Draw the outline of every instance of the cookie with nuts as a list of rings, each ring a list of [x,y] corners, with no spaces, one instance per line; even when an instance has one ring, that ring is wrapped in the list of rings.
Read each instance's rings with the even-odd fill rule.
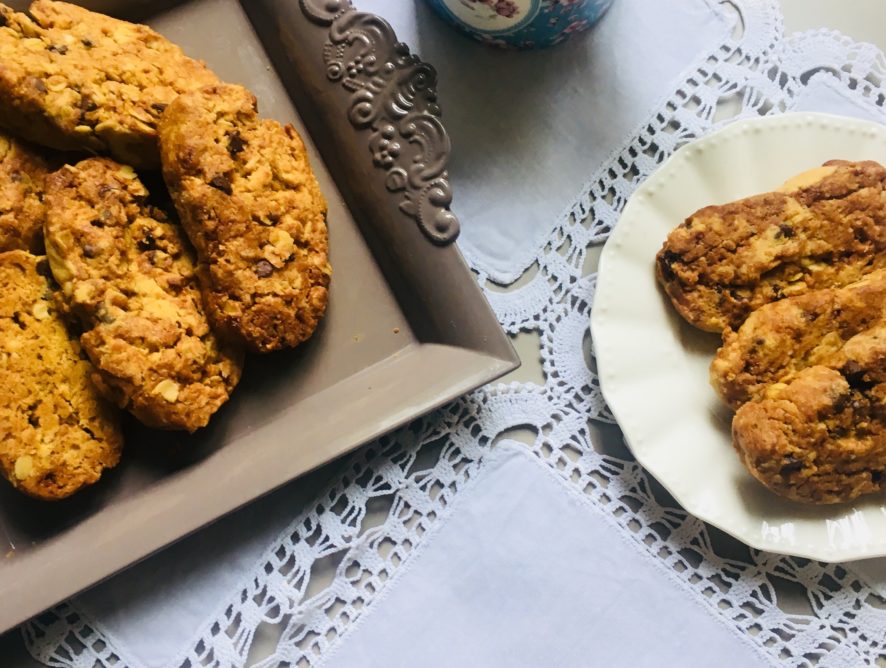
[[[202,63],[186,56],[180,48],[146,26],[119,20],[68,3],[49,0],[35,0],[26,15],[0,4],[0,124],[31,141],[62,150],[82,150],[111,156],[138,167],[156,168],[159,163],[156,133],[157,122],[165,107],[179,94],[218,81],[217,77]]]
[[[776,191],[698,210],[671,232],[656,258],[656,275],[677,311],[693,326],[712,332],[738,328],[751,312],[767,303],[818,289],[845,286],[886,265],[886,168],[873,161],[854,162],[832,161],[794,178]]]
[[[167,107],[159,126],[163,173],[184,227],[197,250],[200,276],[207,310],[214,327],[226,338],[244,343],[251,351],[266,352],[294,346],[311,336],[326,309],[331,272],[327,248],[326,203],[310,166],[303,142],[293,128],[258,116],[255,96],[236,85],[212,85],[180,96]]]
[[[847,287],[818,290],[765,305],[750,315],[737,332],[728,330],[711,368],[711,381],[720,396],[737,411],[732,426],[734,446],[751,474],[772,490],[791,499],[814,503],[833,503],[852,500],[858,496],[879,491],[886,485],[886,269],[873,272]]]
[[[869,274],[862,280],[844,287],[818,290],[765,305],[751,314],[737,331],[726,330],[722,344],[710,367],[711,384],[726,404],[735,409],[748,401],[760,398],[769,385],[805,368],[820,365],[839,369],[880,338],[886,338],[886,268]]]
[[[817,365],[802,370],[788,380],[768,386],[762,398],[745,404],[736,412],[732,426],[734,445],[744,463],[753,476],[773,491],[793,500],[821,504],[844,502],[886,489],[886,332],[882,332],[861,352],[865,360],[859,364],[848,362],[839,368]]]
[[[148,192],[131,168],[105,158],[92,158],[59,170],[47,179],[45,242],[52,272],[60,287],[65,310],[84,327],[81,344],[96,368],[95,380],[103,394],[150,426],[191,431],[201,428],[227,399],[241,376],[243,352],[236,346],[219,341],[211,329],[204,311],[191,250],[180,226],[169,220],[163,211],[147,203]]]
[[[81,351],[76,335],[68,330],[58,313],[53,297],[46,258],[16,250],[0,253],[0,283],[3,287],[0,306],[0,470],[13,486],[31,496],[48,500],[64,498],[99,480],[103,471],[118,464],[123,443],[117,409],[102,398],[92,379],[93,366]]]
[[[43,184],[45,176],[49,173],[49,168],[45,159],[36,149],[12,137],[0,132],[0,252],[19,249],[42,254],[43,247],[42,232],[44,212],[43,197]]]

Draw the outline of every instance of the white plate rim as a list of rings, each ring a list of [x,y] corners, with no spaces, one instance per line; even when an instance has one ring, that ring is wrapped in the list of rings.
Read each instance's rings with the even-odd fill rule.
[[[797,112],[739,120],[679,148],[654,172],[631,195],[601,252],[596,282],[594,303],[590,319],[591,337],[602,394],[621,429],[627,444],[636,460],[668,491],[686,512],[723,531],[754,549],[828,562],[840,562],[886,556],[886,532],[877,540],[873,538],[852,547],[840,547],[833,544],[787,545],[777,538],[748,532],[697,499],[680,492],[672,475],[656,464],[649,445],[639,440],[627,413],[629,407],[623,403],[619,376],[619,359],[603,352],[612,345],[610,325],[606,317],[610,301],[615,293],[617,274],[611,269],[618,261],[627,238],[639,222],[633,217],[638,204],[662,188],[674,175],[675,171],[686,166],[694,157],[711,150],[741,134],[765,134],[798,125],[829,130],[840,129],[882,141],[886,146],[886,126],[871,121],[816,112]],[[886,497],[882,497],[878,511],[886,517]],[[842,507],[856,513],[854,503]],[[655,279],[650,270],[649,279],[654,285]],[[778,183],[771,183],[767,189],[777,187]],[[761,187],[757,192],[764,192],[767,187]],[[673,228],[682,220],[675,220]]]

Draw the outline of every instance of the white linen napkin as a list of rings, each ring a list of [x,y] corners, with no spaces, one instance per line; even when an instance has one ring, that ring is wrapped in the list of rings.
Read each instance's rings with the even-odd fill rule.
[[[721,43],[730,26],[703,1],[616,0],[597,26],[552,49],[522,52],[494,50],[447,28],[423,1],[355,0],[356,7],[388,18],[399,38],[437,69],[443,119],[454,145],[449,169],[454,193],[453,209],[464,224],[459,243],[466,252],[483,256],[485,265],[506,276],[530,264],[551,223],[570,207],[594,171],[649,116],[654,104],[674,91],[672,82],[696,57]]]
[[[771,663],[740,632],[721,621],[661,563],[636,548],[587,497],[579,496],[548,468],[539,465],[525,447],[504,441],[490,456],[483,471],[457,499],[453,514],[389,586],[320,665],[326,668],[447,668],[453,666],[505,666],[509,668],[568,667],[741,667]]]

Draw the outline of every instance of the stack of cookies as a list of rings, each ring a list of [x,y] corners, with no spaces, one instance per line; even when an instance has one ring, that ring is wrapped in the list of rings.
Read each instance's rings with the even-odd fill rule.
[[[691,324],[703,330],[721,333],[724,341],[711,366],[711,383],[724,402],[736,411],[732,424],[733,443],[749,472],[772,491],[795,501],[838,504],[886,488],[886,170],[879,163],[832,161],[792,179],[777,191],[699,210],[671,233],[656,259],[656,275],[677,311]]]
[[[204,65],[146,26],[128,23],[61,2],[36,0],[25,15],[0,5],[0,278],[5,286],[0,309],[0,470],[13,486],[34,497],[59,500],[98,480],[103,470],[119,463],[123,442],[119,411],[126,410],[149,427],[190,431],[201,429],[228,399],[241,377],[245,352],[266,353],[296,346],[310,337],[325,312],[331,271],[327,251],[326,204],[309,164],[303,142],[292,127],[258,117],[256,98],[241,86],[223,83]],[[161,169],[175,210],[158,207],[135,170]]]

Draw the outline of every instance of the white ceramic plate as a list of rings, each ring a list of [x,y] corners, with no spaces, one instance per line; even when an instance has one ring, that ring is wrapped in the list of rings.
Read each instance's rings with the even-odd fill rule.
[[[793,175],[832,159],[874,159],[886,165],[886,126],[837,116],[803,113],[740,121],[680,149],[633,194],[602,253],[591,327],[603,393],[638,461],[669,490],[687,511],[756,548],[826,561],[840,561],[886,555],[886,495],[873,495],[849,504],[815,507],[788,501],[768,491],[745,471],[731,445],[731,411],[721,404],[708,381],[708,366],[718,346],[720,337],[693,329],[678,316],[654,279],[654,257],[670,231],[701,206],[721,203],[776,188]]]

